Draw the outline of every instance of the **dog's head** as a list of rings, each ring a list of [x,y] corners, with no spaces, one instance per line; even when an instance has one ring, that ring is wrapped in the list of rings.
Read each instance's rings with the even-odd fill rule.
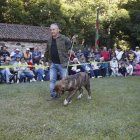
[[[64,94],[65,90],[66,92],[66,87],[67,81],[65,80],[61,80],[57,82],[54,89],[59,97],[60,96],[63,94]]]

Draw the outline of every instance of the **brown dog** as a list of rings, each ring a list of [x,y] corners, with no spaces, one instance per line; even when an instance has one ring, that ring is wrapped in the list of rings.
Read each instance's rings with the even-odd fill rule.
[[[57,82],[55,88],[56,93],[60,96],[63,94],[64,94],[65,91],[69,91],[67,98],[64,101],[64,105],[68,105],[71,101],[72,98],[76,93],[78,90],[80,93],[80,95],[76,98],[80,99],[82,96],[83,88],[82,90],[83,85],[88,92],[88,99],[91,99],[90,81],[89,76],[88,74],[84,72],[79,72],[81,73],[76,73],[78,74],[68,76],[64,79]]]

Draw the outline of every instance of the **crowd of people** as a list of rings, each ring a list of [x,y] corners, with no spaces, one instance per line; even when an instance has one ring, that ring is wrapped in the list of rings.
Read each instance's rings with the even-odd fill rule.
[[[140,51],[138,46],[136,46],[135,50],[129,49],[128,51],[124,51],[119,47],[114,50],[111,49],[107,50],[107,47],[102,47],[102,50],[89,48],[88,49],[81,52],[81,50],[75,53],[76,52],[72,52],[71,58],[71,62],[75,64],[79,64],[80,65],[76,65],[71,68],[70,73],[72,73],[72,74],[80,71],[84,71],[88,72],[91,78],[97,78],[109,76],[125,76],[123,77],[135,75],[140,76]]]
[[[49,70],[48,63],[44,61],[44,55],[40,52],[38,47],[36,47],[35,46],[34,51],[30,51],[30,49],[28,48],[23,52],[17,48],[15,48],[13,52],[9,53],[8,49],[7,47],[3,47],[0,52],[0,67],[1,83],[15,83],[30,82],[40,81],[49,80]]]
[[[81,50],[75,51],[69,51],[68,54],[70,62],[68,69],[68,73],[69,75],[77,73],[83,71],[88,73],[91,78],[98,78],[110,76],[124,76],[124,77],[133,75],[140,76],[140,48],[137,46],[134,51],[131,49],[127,51],[124,51],[119,47],[114,50],[110,49],[107,50],[107,48],[103,46],[101,50],[92,48],[89,48],[82,51]],[[40,51],[38,47],[35,47],[33,51],[32,51],[28,48],[23,52],[17,48],[15,48],[13,52],[9,52],[7,47],[5,46],[1,48],[0,53],[0,82],[3,83],[21,83],[26,82],[45,81],[49,80],[49,64],[46,60],[44,56]],[[59,79],[59,75],[58,73],[58,77]]]

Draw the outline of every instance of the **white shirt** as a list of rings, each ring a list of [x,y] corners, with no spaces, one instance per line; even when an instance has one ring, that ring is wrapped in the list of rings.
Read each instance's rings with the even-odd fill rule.
[[[140,61],[140,51],[134,51],[134,53],[135,53],[137,57],[136,58],[136,63],[139,63]]]
[[[113,61],[115,60],[111,60],[110,63],[110,67],[113,68],[118,68],[118,64],[117,60]]]
[[[21,65],[21,64],[20,60],[19,62],[15,61],[13,65],[14,66],[17,66],[15,67],[14,67],[14,71],[19,71],[20,70],[20,66],[17,65]]]
[[[134,74],[133,73],[133,67],[130,63],[129,66],[126,67],[127,73],[130,75]]]
[[[115,52],[116,56],[116,57],[118,61],[121,60],[122,56],[124,52],[122,51],[120,51],[120,52],[116,50]]]

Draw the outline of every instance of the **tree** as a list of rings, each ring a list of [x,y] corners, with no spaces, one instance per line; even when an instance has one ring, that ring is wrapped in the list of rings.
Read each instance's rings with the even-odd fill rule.
[[[4,18],[4,14],[6,9],[7,3],[6,5],[6,0],[1,0],[0,3],[0,22],[5,22]]]

